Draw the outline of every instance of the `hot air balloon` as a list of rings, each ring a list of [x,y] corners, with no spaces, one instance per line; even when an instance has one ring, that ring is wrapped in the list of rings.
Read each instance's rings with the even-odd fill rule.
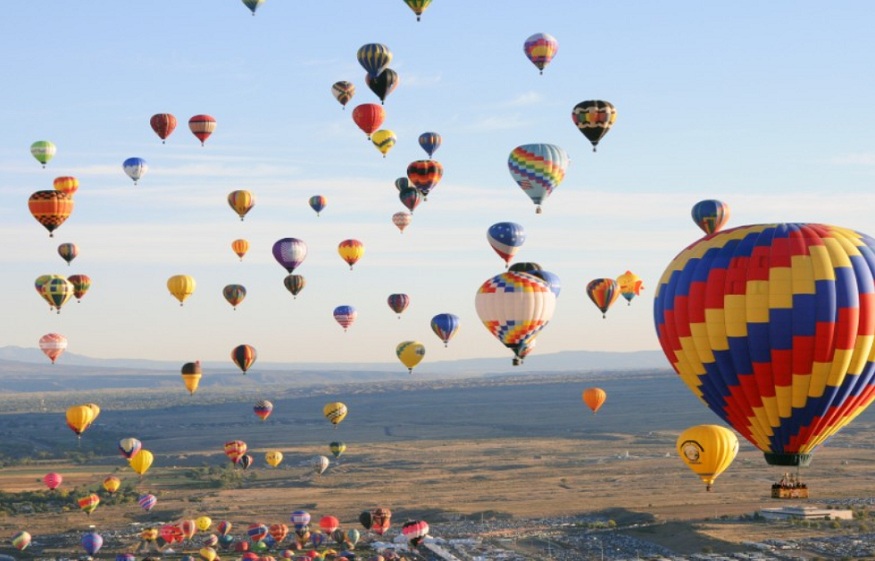
[[[432,318],[430,323],[432,331],[443,341],[447,348],[448,342],[454,337],[459,328],[460,320],[458,316],[448,313],[442,313],[436,315]]]
[[[659,282],[654,303],[654,320],[661,347],[683,382],[723,420],[764,453],[769,465],[807,466],[815,449],[858,415],[875,399],[875,385],[872,346],[875,324],[873,237],[849,229],[823,224],[781,223],[744,226],[717,232],[688,246],[668,265]]]
[[[331,93],[342,106],[345,109],[346,104],[352,99],[355,93],[355,86],[351,82],[345,81],[339,81],[332,84]]]
[[[475,306],[479,317],[487,329],[504,345],[514,352],[514,365],[519,364],[521,348],[540,333],[552,317],[555,307],[556,297],[545,281],[528,273],[514,272],[508,271],[485,281],[478,290],[475,299]]]
[[[303,262],[307,255],[307,245],[301,240],[294,238],[283,238],[274,243],[272,250],[273,255],[276,261],[290,274]]]
[[[375,78],[386,69],[391,62],[392,58],[392,54],[387,45],[373,43],[366,44],[359,48],[357,54],[357,58],[359,62],[371,78]]]
[[[115,476],[111,475],[106,477],[103,481],[102,485],[105,491],[111,495],[119,489],[121,485],[121,480]]]
[[[227,536],[232,528],[232,523],[226,520],[222,520],[217,524],[216,528],[218,532],[221,536]]]
[[[524,44],[524,51],[527,57],[539,70],[541,75],[546,67],[551,62],[558,50],[558,41],[551,35],[544,33],[537,33],[527,38]]]
[[[232,463],[236,463],[238,459],[246,453],[248,449],[247,444],[241,440],[235,440],[224,443],[224,452],[231,461]]]
[[[254,363],[257,358],[257,354],[255,348],[247,344],[240,344],[231,351],[231,359],[245,375],[248,370]]]
[[[177,120],[175,116],[169,113],[161,113],[153,115],[150,119],[150,125],[153,130],[162,141],[163,145],[166,140],[175,129],[177,125]]]
[[[103,537],[95,531],[91,531],[82,537],[81,544],[86,553],[90,556],[94,556],[99,551],[103,544]]]
[[[335,516],[327,515],[320,518],[319,525],[321,530],[327,535],[331,535],[335,530],[339,528],[340,524],[339,520]]]
[[[31,535],[25,531],[19,531],[13,535],[11,542],[14,547],[20,551],[22,551],[27,548],[30,544],[32,539]]]
[[[51,280],[56,278],[60,279],[64,279],[64,277],[60,275],[51,275],[47,274],[45,275],[41,275],[35,279],[34,283],[34,287],[38,294],[38,295],[49,303],[51,310],[54,306],[50,298],[47,298],[43,291],[43,286]]]
[[[202,375],[202,370],[200,361],[196,361],[194,362],[190,362],[183,364],[181,371],[181,375],[185,386],[192,396],[197,391]]]
[[[326,197],[320,195],[316,195],[309,198],[309,205],[316,213],[318,218],[322,210],[327,206],[327,201]]]
[[[362,104],[355,107],[352,113],[353,120],[360,129],[367,134],[368,140],[371,140],[371,135],[380,128],[385,119],[385,111],[381,105],[373,104]]]
[[[141,449],[135,456],[130,459],[129,464],[130,466],[138,475],[143,476],[150,468],[153,462],[154,458],[153,454],[149,450]]]
[[[602,388],[592,387],[590,388],[586,388],[582,393],[582,400],[592,411],[594,415],[605,401],[607,396],[606,392]]]
[[[196,533],[197,529],[195,520],[191,519],[186,519],[181,521],[178,525],[182,531],[183,538],[186,540],[191,540]]]
[[[142,494],[138,497],[137,501],[139,506],[148,512],[152,510],[157,503],[157,499],[154,495],[146,493],[148,494]]]
[[[191,131],[201,142],[202,146],[214,131],[216,127],[216,120],[210,115],[201,114],[191,117],[189,121],[189,127]]]
[[[40,295],[59,313],[64,304],[70,300],[74,296],[75,288],[73,284],[63,277],[58,276],[54,276],[40,286]]]
[[[640,291],[644,289],[642,279],[630,271],[627,270],[624,274],[619,276],[616,280],[620,294],[627,300],[628,305],[631,305],[631,301],[637,296],[640,295]]]
[[[66,411],[66,422],[69,428],[79,437],[92,424],[96,417],[95,410],[88,405],[76,405],[69,407]]]
[[[500,222],[490,226],[487,232],[487,240],[493,249],[505,262],[507,267],[526,239],[526,234],[524,228],[519,224],[511,222]]]
[[[423,132],[418,138],[418,142],[422,149],[428,154],[430,159],[434,153],[439,148],[442,142],[441,135],[435,132]]]
[[[330,464],[330,460],[325,456],[320,455],[314,456],[311,460],[311,465],[315,473],[319,475],[323,474],[326,471]]]
[[[47,488],[51,491],[55,490],[60,486],[63,481],[63,478],[61,474],[53,472],[50,472],[43,477],[43,482]]]
[[[364,255],[364,244],[358,240],[354,239],[345,239],[338,246],[338,252],[342,259],[350,266],[350,270],[352,270],[354,265]]]
[[[346,332],[348,328],[354,323],[357,317],[357,310],[352,306],[346,305],[342,305],[335,308],[333,312],[334,318],[343,329]]]
[[[217,553],[214,548],[207,546],[202,548],[197,552],[202,560],[206,561],[215,561],[218,557]]]
[[[242,302],[246,296],[247,292],[245,286],[238,284],[228,284],[223,289],[223,295],[227,302],[231,305],[234,310],[236,310],[236,306]]]
[[[55,333],[49,333],[42,336],[39,340],[39,349],[50,359],[52,364],[54,364],[58,357],[64,352],[67,347],[67,339],[63,335]]]
[[[541,213],[541,204],[547,199],[563,180],[570,161],[566,152],[558,146],[550,144],[527,144],[516,147],[510,154],[508,161],[510,174],[520,187],[531,199],[536,206],[536,213]]]
[[[281,451],[277,450],[270,450],[265,453],[265,461],[273,467],[277,467],[281,463],[283,459],[283,455]]]
[[[392,294],[388,297],[387,302],[390,308],[396,313],[397,313],[399,318],[409,305],[410,301],[410,297],[406,294],[400,293]]]
[[[264,0],[242,0],[243,4],[251,11],[253,16],[255,16],[256,11],[260,5],[266,1]],[[210,559],[206,561],[214,561]]]
[[[402,526],[402,533],[407,540],[410,546],[414,548],[418,547],[427,536],[429,531],[429,526],[427,522],[421,520],[419,521],[411,521],[405,522]]]
[[[173,296],[180,302],[180,306],[182,306],[184,301],[190,296],[192,295],[196,288],[196,283],[194,277],[187,275],[174,275],[169,278],[167,282],[167,287],[172,296]]]
[[[247,536],[249,537],[250,541],[254,543],[262,540],[269,532],[269,528],[267,525],[259,523],[253,523],[248,527],[247,532]]]
[[[397,141],[397,137],[393,131],[386,129],[381,129],[374,132],[371,136],[371,140],[375,147],[380,151],[384,158],[385,158],[388,153],[395,145]]]
[[[37,161],[41,163],[43,168],[45,168],[47,163],[53,158],[57,150],[55,145],[49,141],[37,141],[31,144],[30,150],[31,154]]]
[[[71,261],[77,257],[79,252],[78,246],[74,243],[63,243],[58,246],[57,251],[63,260],[67,262],[68,266],[70,265]]]
[[[53,237],[53,232],[62,224],[63,224],[73,211],[74,205],[72,196],[60,191],[54,190],[41,190],[33,193],[29,198],[28,203],[28,207],[33,217],[50,232],[50,237]]]
[[[301,532],[307,529],[311,519],[311,515],[307,512],[302,510],[298,510],[291,513],[290,517],[290,521],[293,525],[295,529],[296,533]]]
[[[394,182],[394,186],[399,193],[405,189],[414,187],[410,183],[408,178],[405,176],[396,178]]]
[[[269,525],[269,534],[277,544],[281,543],[288,535],[288,526],[284,524],[278,523]]]
[[[80,303],[82,298],[87,293],[91,286],[91,279],[88,275],[82,274],[68,276],[67,280],[73,285],[73,295]]]
[[[556,296],[558,298],[561,291],[561,281],[557,274],[544,270],[530,271],[530,274],[544,280],[548,285],[550,289]]]
[[[259,417],[263,422],[269,417],[272,412],[274,407],[271,401],[265,400],[259,400],[254,406],[253,408],[255,415]]]
[[[94,493],[85,496],[77,499],[78,507],[89,516],[98,506],[100,502],[100,499],[98,495]]]
[[[443,174],[443,168],[439,161],[433,160],[418,160],[409,164],[407,170],[408,179],[415,188],[422,193],[424,199],[427,200],[427,196],[437,185],[441,179]]]
[[[247,470],[254,462],[254,458],[248,454],[244,454],[238,458],[236,464],[240,466],[243,470]]]
[[[125,458],[129,460],[139,453],[142,448],[142,442],[135,438],[129,437],[120,440],[118,444],[118,449]]]
[[[422,193],[414,187],[403,188],[399,193],[399,198],[402,203],[412,214],[415,209],[423,199]]]
[[[393,92],[400,82],[400,78],[396,72],[390,68],[386,68],[377,76],[372,78],[369,74],[365,76],[366,83],[370,90],[381,100],[381,104],[383,104],[387,96]]]
[[[249,242],[245,239],[237,239],[231,242],[231,247],[232,251],[240,258],[240,261],[242,261],[249,248]]]
[[[284,279],[284,285],[289,292],[295,297],[302,291],[306,284],[306,280],[302,275],[294,274],[289,274]]]
[[[148,163],[143,158],[137,157],[133,157],[126,159],[123,163],[123,170],[133,181],[136,187],[138,180],[142,178],[147,172],[149,168]]]
[[[616,300],[619,295],[619,288],[617,283],[614,279],[608,278],[598,278],[589,282],[586,288],[586,292],[589,297],[596,306],[602,313],[604,319],[606,316],[606,312]]]
[[[732,463],[738,452],[739,443],[735,433],[721,426],[715,425],[699,425],[689,428],[682,432],[677,439],[676,446],[679,455],[684,462],[706,485],[706,490],[710,491],[717,477]]]
[[[341,402],[329,402],[323,408],[323,414],[335,427],[344,420],[348,412],[347,406]]]
[[[414,12],[417,17],[417,21],[419,21],[422,14],[427,8],[431,3],[432,0],[403,0],[408,6]]]
[[[572,119],[574,123],[583,135],[592,143],[594,153],[601,138],[610,130],[616,119],[616,109],[612,104],[606,101],[598,100],[589,100],[578,103],[572,110]]]
[[[254,197],[250,191],[246,190],[237,190],[230,192],[227,198],[229,206],[237,213],[241,221],[243,221],[246,214],[254,207],[255,203]]]
[[[708,235],[712,234],[720,230],[728,221],[730,217],[730,208],[726,203],[716,200],[704,200],[696,203],[692,208],[691,212],[693,221]]]
[[[413,368],[421,362],[425,355],[425,346],[421,343],[417,341],[405,341],[397,345],[396,350],[396,355],[403,365],[407,367],[410,373],[412,374]]]
[[[334,441],[329,444],[329,448],[331,452],[335,458],[339,458],[345,451],[347,447],[345,442]]]
[[[53,186],[55,190],[62,192],[72,197],[79,187],[79,182],[76,177],[68,176],[58,176],[53,181]]]
[[[412,214],[404,211],[400,211],[393,214],[392,219],[393,224],[397,227],[402,234],[403,234],[404,229],[412,223]]]
[[[390,527],[392,513],[390,509],[381,507],[379,507],[371,511],[371,526],[369,529],[378,535],[382,536]]]

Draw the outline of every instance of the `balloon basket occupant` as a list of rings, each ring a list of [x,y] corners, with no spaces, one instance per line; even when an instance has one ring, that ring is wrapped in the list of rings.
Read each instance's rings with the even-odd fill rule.
[[[798,468],[795,474],[785,472],[780,480],[772,485],[771,492],[771,498],[780,499],[800,499],[809,497],[809,492],[807,484],[802,482]]]

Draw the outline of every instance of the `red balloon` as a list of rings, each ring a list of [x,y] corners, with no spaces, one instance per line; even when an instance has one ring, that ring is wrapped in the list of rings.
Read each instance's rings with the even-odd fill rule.
[[[352,113],[353,119],[357,126],[368,135],[368,140],[370,140],[370,135],[380,128],[385,119],[385,111],[382,106],[375,104],[362,104],[355,107]]]
[[[152,116],[150,120],[150,125],[153,130],[159,137],[163,144],[166,139],[175,129],[177,125],[177,120],[174,115],[167,113],[160,113]]]

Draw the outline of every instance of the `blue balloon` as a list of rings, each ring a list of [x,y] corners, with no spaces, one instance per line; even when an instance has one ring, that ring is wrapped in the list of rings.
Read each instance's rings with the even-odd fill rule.
[[[460,321],[459,317],[453,314],[443,313],[433,317],[431,321],[431,327],[433,331],[444,343],[446,348],[450,339],[452,339],[459,327]]]
[[[524,228],[519,224],[511,222],[499,222],[489,227],[487,234],[487,240],[499,256],[508,264],[513,257],[526,240],[526,236]]]
[[[84,535],[81,541],[81,544],[83,548],[88,555],[94,555],[100,550],[103,544],[103,538],[95,531],[94,531]]]
[[[137,185],[137,181],[148,171],[148,165],[145,159],[137,157],[127,158],[123,163],[123,171],[134,181],[134,185]]]
[[[555,295],[558,298],[561,288],[561,282],[559,277],[554,273],[543,270],[533,270],[528,273],[541,279],[548,283],[549,288]]]
[[[434,152],[440,147],[442,140],[440,135],[435,132],[425,132],[419,136],[418,142],[422,148],[428,155],[430,159]]]
[[[234,542],[234,537],[230,535],[223,535],[219,537],[219,544],[222,549],[229,549]]]

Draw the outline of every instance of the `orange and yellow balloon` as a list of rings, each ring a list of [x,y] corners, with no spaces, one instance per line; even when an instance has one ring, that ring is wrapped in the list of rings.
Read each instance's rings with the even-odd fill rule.
[[[349,264],[351,271],[355,263],[357,263],[364,253],[364,245],[361,241],[354,239],[348,239],[341,242],[338,247],[338,252],[342,259]]]
[[[587,388],[582,392],[582,400],[591,410],[594,415],[599,410],[606,400],[607,394],[603,389],[595,387]]]

